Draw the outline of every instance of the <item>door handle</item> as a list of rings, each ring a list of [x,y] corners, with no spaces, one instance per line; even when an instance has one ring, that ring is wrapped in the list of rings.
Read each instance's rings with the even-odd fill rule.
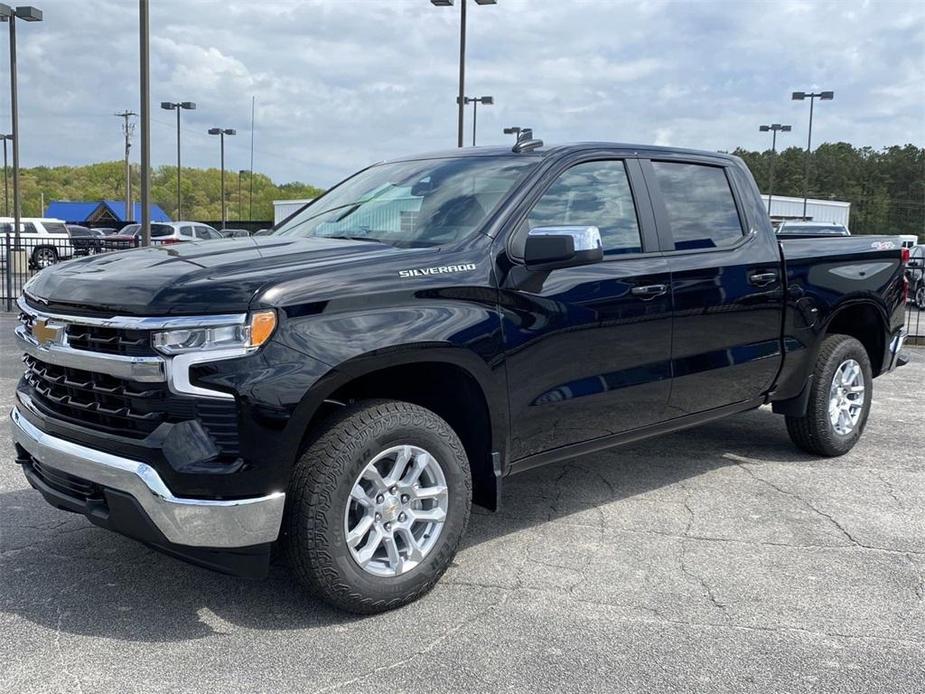
[[[778,277],[777,272],[755,272],[748,275],[748,280],[751,284],[759,287],[768,285],[776,281]]]
[[[656,284],[654,285],[639,286],[631,288],[631,294],[639,297],[645,300],[651,299],[665,294],[668,290],[668,286],[664,284]]]

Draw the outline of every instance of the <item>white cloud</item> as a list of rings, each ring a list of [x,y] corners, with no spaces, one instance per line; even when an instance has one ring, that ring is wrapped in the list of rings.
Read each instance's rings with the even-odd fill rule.
[[[495,106],[479,108],[479,141],[484,144],[509,142],[500,130],[507,125],[529,125],[548,142],[610,139],[716,149],[767,146],[757,124],[774,121],[793,123],[790,145],[804,142],[807,105],[788,100],[792,89],[833,88],[836,101],[820,105],[814,125],[814,141],[846,140],[858,145],[925,144],[925,11],[920,3],[831,0],[816,2],[724,2],[500,0],[496,6],[469,5],[468,93],[494,95]],[[183,113],[184,163],[201,166],[217,165],[217,143],[204,132],[210,126],[236,127],[239,135],[226,143],[229,169],[247,167],[251,95],[257,95],[256,167],[281,181],[297,179],[324,185],[373,160],[454,146],[458,8],[435,8],[426,0],[331,0],[327,1],[161,0],[152,4],[152,100],[193,100],[199,109]],[[119,122],[112,114],[127,107],[138,110],[137,3],[126,0],[44,0],[45,22],[22,26],[19,35],[23,164],[81,163],[121,157]],[[153,111],[152,150],[155,163],[172,163],[175,149],[173,114]],[[8,113],[8,88],[0,85],[0,113]]]

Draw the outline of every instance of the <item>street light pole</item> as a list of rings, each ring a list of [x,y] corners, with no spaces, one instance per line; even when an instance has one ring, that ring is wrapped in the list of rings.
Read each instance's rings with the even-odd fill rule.
[[[14,9],[2,3],[0,7],[0,21],[9,21],[10,51],[11,126],[13,165],[13,188],[14,248],[20,250],[21,207],[19,193],[19,142],[18,109],[16,43],[16,18],[29,22],[42,21],[43,15],[41,10],[32,6],[20,6]]]
[[[769,217],[771,212],[771,201],[773,193],[776,154],[776,138],[778,132],[790,132],[792,128],[790,125],[784,125],[777,123],[769,125],[759,125],[759,131],[764,132],[772,131],[772,146],[770,163],[769,168],[768,208]]]
[[[193,102],[161,102],[160,107],[165,110],[176,110],[177,136],[177,210],[176,214],[177,220],[182,219],[181,208],[181,120],[180,116],[182,110],[195,110],[197,105]]]
[[[141,134],[141,171],[140,178],[141,228],[142,244],[146,247],[150,245],[150,210],[149,203],[150,183],[149,179],[150,169],[150,80],[149,31],[149,0],[139,0],[140,36],[140,100]]]
[[[4,216],[9,216],[9,198],[8,175],[8,168],[7,141],[12,139],[12,135],[8,134],[2,134],[0,137],[3,141],[4,163]]]
[[[211,128],[207,131],[211,135],[218,135],[220,138],[220,154],[221,176],[221,225],[223,230],[226,225],[226,211],[225,188],[224,142],[224,137],[227,135],[232,136],[236,134],[236,130],[228,128]]]
[[[811,103],[810,105],[809,124],[807,142],[807,150],[805,159],[804,176],[803,220],[806,221],[810,168],[812,133],[812,128],[814,104],[815,99],[826,100],[832,100],[834,97],[834,91],[822,91],[817,93],[809,92],[792,92],[792,100],[804,100],[809,97]]]
[[[460,28],[459,63],[459,80],[457,101],[458,105],[457,130],[458,147],[462,148],[464,144],[464,139],[463,135],[464,127],[465,87],[465,60],[467,13],[467,0],[460,0],[460,16],[461,20]],[[442,7],[453,6],[455,0],[431,0],[432,5]],[[498,0],[475,0],[477,5],[495,5]]]

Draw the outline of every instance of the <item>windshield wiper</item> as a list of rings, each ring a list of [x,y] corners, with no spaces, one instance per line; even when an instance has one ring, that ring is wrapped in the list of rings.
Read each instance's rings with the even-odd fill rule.
[[[379,243],[385,243],[384,241],[366,236],[348,235],[320,235],[316,238],[336,239],[340,239],[372,242]]]

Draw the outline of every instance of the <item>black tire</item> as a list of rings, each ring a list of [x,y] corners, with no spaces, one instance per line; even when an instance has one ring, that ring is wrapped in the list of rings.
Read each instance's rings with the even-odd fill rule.
[[[917,307],[921,310],[925,310],[925,282],[921,282],[916,289],[914,295],[914,302]]]
[[[284,550],[295,575],[312,592],[333,606],[355,613],[370,614],[392,609],[416,600],[431,589],[450,565],[466,527],[471,507],[471,474],[465,450],[452,428],[432,411],[410,403],[385,400],[368,400],[350,406],[329,422],[296,464],[289,486],[284,524]],[[436,542],[417,566],[398,576],[376,576],[364,571],[351,554],[345,540],[344,516],[351,490],[360,474],[371,460],[384,450],[397,445],[419,446],[429,452],[442,468],[448,490],[446,518]]]
[[[813,379],[805,416],[786,416],[786,426],[791,439],[800,449],[812,454],[829,457],[844,455],[853,448],[863,432],[869,413],[872,396],[872,371],[868,355],[863,345],[855,338],[837,334],[826,337],[821,345],[813,372]],[[830,391],[838,368],[848,359],[852,359],[860,365],[865,385],[863,396],[864,400],[857,423],[849,433],[841,434],[836,431],[829,415]]]
[[[43,246],[35,249],[32,255],[32,261],[33,267],[40,270],[55,264],[60,260],[56,249],[52,247],[47,247]]]

